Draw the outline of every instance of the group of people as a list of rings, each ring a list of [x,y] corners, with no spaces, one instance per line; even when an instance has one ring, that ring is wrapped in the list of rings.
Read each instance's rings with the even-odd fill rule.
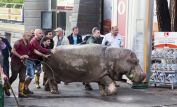
[[[28,97],[28,94],[34,94],[32,93],[34,92],[29,89],[29,85],[31,82],[33,78],[35,78],[36,88],[42,88],[39,84],[39,80],[42,69],[41,64],[42,66],[42,60],[49,57],[49,56],[55,52],[54,48],[58,47],[58,48],[62,45],[94,44],[100,44],[113,47],[117,47],[119,48],[123,46],[123,43],[121,35],[117,32],[119,32],[117,26],[113,26],[110,33],[106,34],[103,38],[100,34],[100,30],[98,27],[94,27],[91,34],[83,39],[81,35],[79,35],[79,29],[78,27],[74,27],[73,26],[71,35],[68,36],[64,36],[64,34],[63,29],[59,27],[54,30],[56,36],[53,36],[53,31],[46,31],[44,36],[43,30],[39,29],[35,29],[34,32],[25,32],[21,38],[15,42],[13,47],[9,49],[11,53],[11,70],[12,74],[9,78],[7,73],[6,75],[6,70],[7,68],[4,69],[2,68],[6,63],[1,62],[4,61],[1,59],[0,73],[3,79],[9,83],[11,85],[16,79],[19,74],[19,86],[18,91],[19,89],[18,96],[21,97]],[[43,85],[45,85],[45,89],[46,91],[50,91],[48,83],[47,76],[45,73],[45,70],[44,70]],[[10,93],[8,84],[5,84],[4,87],[6,95],[10,96]],[[89,83],[82,83],[84,84],[86,89],[88,90],[92,90],[92,88]],[[0,50],[4,50],[3,46],[4,42],[0,39]],[[0,54],[1,55],[3,56],[3,54]]]

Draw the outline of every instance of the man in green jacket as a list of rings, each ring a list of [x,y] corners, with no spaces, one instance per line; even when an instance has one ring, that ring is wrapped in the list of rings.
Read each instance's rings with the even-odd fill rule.
[[[86,40],[86,44],[93,44],[91,43],[96,44],[101,44],[103,39],[104,38],[100,36],[100,29],[98,27],[94,27],[92,30],[92,34],[91,35],[86,37],[85,40]]]
[[[94,27],[92,30],[92,34],[86,37],[85,36],[85,40],[86,44],[101,44],[103,39],[104,38],[100,36],[100,29],[98,27]],[[92,90],[92,88],[90,84],[88,83],[83,83],[85,86],[86,90]]]

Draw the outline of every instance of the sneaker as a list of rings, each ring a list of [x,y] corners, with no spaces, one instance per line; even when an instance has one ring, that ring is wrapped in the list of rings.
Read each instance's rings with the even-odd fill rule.
[[[34,92],[30,91],[32,90],[26,89],[24,90],[24,94],[34,94]]]
[[[38,90],[39,88],[40,90],[41,86],[37,84],[36,87]]]

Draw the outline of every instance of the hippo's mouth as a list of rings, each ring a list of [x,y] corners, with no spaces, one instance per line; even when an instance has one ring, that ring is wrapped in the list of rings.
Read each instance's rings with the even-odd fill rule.
[[[133,83],[135,79],[134,73],[131,73],[136,70],[131,70],[130,74],[129,72],[127,76]]]
[[[145,74],[143,72],[139,71],[135,70],[137,69],[132,69],[128,75],[127,76],[131,81],[135,83],[139,83],[143,81],[145,77]]]

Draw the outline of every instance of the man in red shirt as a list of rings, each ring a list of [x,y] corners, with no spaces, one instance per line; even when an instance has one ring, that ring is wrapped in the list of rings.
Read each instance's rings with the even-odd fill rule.
[[[34,31],[34,35],[35,35],[30,42],[29,47],[29,60],[28,58],[25,62],[27,68],[26,69],[27,72],[25,82],[25,93],[28,94],[33,94],[33,92],[29,90],[29,88],[28,87],[31,81],[34,77],[35,70],[34,69],[34,65],[36,65],[36,63],[42,58],[40,57],[45,57],[46,59],[49,55],[49,54],[53,53],[53,51],[49,49],[43,48],[40,44],[40,40],[42,39],[43,35],[43,33],[41,29],[37,29]]]
[[[18,96],[21,97],[27,97],[24,93],[24,85],[26,72],[26,68],[24,64],[23,65],[23,60],[27,58],[28,58],[28,50],[29,42],[31,38],[32,34],[31,36],[31,33],[27,32],[25,32],[22,38],[18,40],[15,42],[11,52],[12,52],[11,61],[11,68],[12,74],[10,78],[9,79],[9,83],[12,84],[16,79],[19,73],[19,89],[18,89],[19,91]],[[10,92],[9,93],[5,93],[10,96]]]

